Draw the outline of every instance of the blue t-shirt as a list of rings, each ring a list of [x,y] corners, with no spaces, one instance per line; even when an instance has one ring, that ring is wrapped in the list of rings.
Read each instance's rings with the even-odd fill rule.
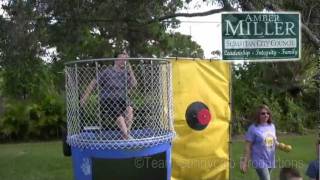
[[[100,92],[100,97],[103,99],[126,99],[128,92],[129,88],[131,88],[131,77],[129,73],[126,69],[116,69],[113,67],[109,67],[100,73],[99,72],[98,83],[98,88]]]
[[[312,161],[309,165],[307,169],[306,174],[309,178],[313,178],[318,180],[319,178],[319,160],[316,160]]]
[[[251,159],[254,167],[257,168],[275,168],[275,154],[276,140],[277,142],[276,136],[276,132],[274,124],[263,124],[255,125],[257,124],[252,124],[249,128],[245,136],[245,140],[250,142],[252,143],[251,154]]]

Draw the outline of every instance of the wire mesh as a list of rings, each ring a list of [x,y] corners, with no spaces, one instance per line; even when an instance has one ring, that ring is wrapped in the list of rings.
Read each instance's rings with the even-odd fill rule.
[[[171,65],[167,60],[157,59],[139,59],[135,58],[121,59],[112,58],[103,60],[79,61],[67,64],[65,69],[66,79],[66,94],[67,116],[68,135],[67,140],[70,145],[82,148],[99,149],[126,149],[150,147],[171,141],[174,135],[172,109],[172,104]]]

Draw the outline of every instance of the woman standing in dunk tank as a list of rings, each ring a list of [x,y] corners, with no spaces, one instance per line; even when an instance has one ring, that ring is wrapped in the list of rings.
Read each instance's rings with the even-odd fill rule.
[[[125,52],[120,53],[116,53],[114,63],[114,65],[106,68],[101,71],[99,71],[97,79],[93,79],[86,89],[85,92],[80,101],[81,105],[85,103],[87,99],[95,87],[99,86],[100,105],[100,109],[102,118],[104,125],[108,128],[114,129],[114,122],[107,122],[110,121],[116,120],[116,129],[120,129],[122,133],[122,137],[125,139],[131,139],[130,133],[130,129],[133,122],[133,109],[130,103],[128,95],[128,90],[133,87],[137,84],[137,82],[130,64],[126,59],[130,56]]]

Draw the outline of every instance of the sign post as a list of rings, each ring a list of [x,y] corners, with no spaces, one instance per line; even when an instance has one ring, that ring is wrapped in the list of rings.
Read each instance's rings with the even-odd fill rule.
[[[258,61],[288,61],[299,60],[301,55],[301,42],[300,13],[296,12],[265,13],[263,12],[232,12],[228,13],[222,13],[222,56],[223,60],[235,60]]]

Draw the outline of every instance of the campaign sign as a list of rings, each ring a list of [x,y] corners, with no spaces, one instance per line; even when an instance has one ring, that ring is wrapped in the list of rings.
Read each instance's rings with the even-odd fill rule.
[[[260,61],[284,61],[299,60],[301,55],[301,43],[300,12],[274,12],[270,13],[258,12],[231,12],[229,13],[222,13],[222,56],[223,60],[237,60]]]

